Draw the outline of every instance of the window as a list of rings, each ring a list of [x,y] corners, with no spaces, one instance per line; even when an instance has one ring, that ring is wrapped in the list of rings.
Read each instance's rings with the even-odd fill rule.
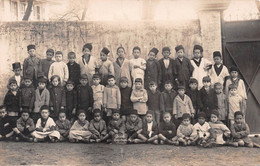
[[[11,1],[11,8],[12,18],[13,16],[12,20],[18,20],[18,3],[15,1]]]

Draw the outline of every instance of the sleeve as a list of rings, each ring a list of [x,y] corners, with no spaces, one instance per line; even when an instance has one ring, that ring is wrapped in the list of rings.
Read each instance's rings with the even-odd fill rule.
[[[119,127],[119,131],[121,134],[125,133],[126,128],[125,125],[124,121],[122,119],[120,126]]]
[[[77,130],[78,126],[77,128],[78,124],[78,122],[77,119],[71,127],[70,130]]]
[[[194,68],[191,63],[189,59],[188,60],[188,66],[190,74],[190,78],[191,77],[194,70]]]
[[[80,74],[80,65],[78,64],[76,68],[76,78],[78,78],[76,84],[76,86],[79,82]]]
[[[227,126],[223,124],[222,126],[221,124],[221,127],[222,131],[226,134],[231,134],[231,132]]]
[[[33,122],[32,118],[29,123],[29,127],[30,126],[28,129],[30,133],[31,132],[35,130],[34,120]]]
[[[33,109],[34,104],[35,100],[35,90],[33,90],[32,93],[32,95],[29,107],[31,109]]]
[[[167,133],[168,135],[168,131],[166,130],[164,130],[164,126],[163,123],[160,123],[159,126],[159,133],[165,136]]]
[[[47,90],[46,93],[45,100],[45,104],[49,106],[50,98],[50,94],[48,90],[46,89]]]
[[[192,134],[189,136],[193,139],[195,139],[197,136],[198,135],[196,129],[195,130],[194,126],[192,126]]]
[[[242,137],[245,137],[249,135],[250,134],[250,130],[248,125],[246,124],[245,123],[246,130],[245,131],[241,131],[240,133]]]
[[[61,88],[62,92],[61,101],[61,106],[66,107],[66,96],[65,89],[63,88]]]
[[[231,131],[232,137],[235,138],[240,138],[240,134],[237,132],[236,131],[234,125],[235,124],[232,124],[230,129]]]
[[[93,134],[98,135],[100,133],[94,128],[93,121],[90,121],[89,127],[89,131]]]
[[[214,101],[213,105],[214,103],[214,108],[217,109],[218,109],[218,100],[217,96],[215,92],[213,92],[214,97]]]
[[[36,128],[40,128],[41,126],[41,120],[40,117],[37,121],[36,126]]]
[[[178,72],[177,63],[177,59],[175,60],[173,60],[173,68],[172,66],[173,71],[173,75],[174,79],[178,78]]]
[[[28,63],[26,59],[25,58],[23,65],[23,76],[24,76],[28,75],[26,73],[28,67]]]
[[[102,121],[103,130],[101,131],[101,135],[106,135],[107,133],[107,127],[105,121]]]
[[[138,100],[139,98],[135,96],[134,91],[134,89],[131,94],[130,100],[134,103],[140,101]]]
[[[37,74],[42,73],[42,61],[39,57],[38,60],[39,58],[38,69]]]
[[[143,59],[142,59],[140,68],[145,71],[146,69],[146,61]]]
[[[239,82],[241,83],[241,91],[242,91],[241,95],[243,99],[247,99],[247,97],[245,85],[243,80],[241,78]]]
[[[89,122],[87,121],[85,125],[82,127],[86,130],[89,130]]]
[[[146,103],[148,101],[148,97],[147,92],[144,88],[143,94],[144,93],[143,95],[142,102]]]
[[[108,129],[107,127],[108,131],[109,132],[114,129],[113,124],[112,126],[111,120],[108,125]]]
[[[22,126],[20,119],[18,119],[16,125],[18,130],[22,132],[23,132],[25,127]]]
[[[50,98],[49,101],[49,105],[50,107],[54,107],[53,100],[53,89],[49,89],[49,94]],[[46,99],[47,97],[47,92],[46,94],[46,98],[44,99],[48,100]],[[46,100],[45,103],[47,102]]]
[[[162,79],[162,75],[160,63],[157,61],[156,62],[156,63],[158,71],[158,79],[159,83],[160,83]],[[158,86],[159,88],[159,85]]]
[[[181,125],[180,125],[177,130],[177,135],[179,138],[183,138],[184,136],[181,131]]]
[[[108,98],[107,93],[107,88],[105,86],[103,98],[103,103],[106,107],[107,103],[107,96]]]
[[[10,105],[10,101],[11,101],[9,98],[8,91],[5,96],[4,100],[3,104],[4,102],[4,105],[8,107]]]
[[[109,74],[115,76],[115,73],[113,64],[112,61],[109,65],[108,72]]]
[[[77,91],[73,91],[74,98],[73,96],[74,103],[73,101],[74,105],[74,108],[77,108]]]
[[[142,129],[142,120],[139,120],[138,124],[134,127],[134,130],[137,131],[141,129]]]
[[[157,122],[154,127],[153,131],[155,135],[158,135],[159,131]]]
[[[94,100],[93,95],[93,91],[91,87],[89,86],[88,90],[89,88],[90,101],[89,99],[90,107],[94,108],[93,107]]]
[[[132,131],[132,128],[128,121],[128,119],[125,124],[126,130],[128,131]]]
[[[178,103],[175,97],[173,104],[173,115],[177,115]]]
[[[64,81],[66,82],[67,81],[69,77],[69,72],[68,67],[64,62]]]
[[[53,74],[54,67],[54,63],[52,63],[49,69],[48,76],[49,82]]]
[[[191,99],[187,96],[188,98],[188,104],[190,111],[191,114],[195,114],[195,113]]]
[[[120,106],[121,104],[121,93],[119,88],[117,88],[117,102]]]
[[[160,110],[163,112],[165,112],[165,108],[164,105],[165,107],[164,100],[163,93],[161,93],[160,96]]]

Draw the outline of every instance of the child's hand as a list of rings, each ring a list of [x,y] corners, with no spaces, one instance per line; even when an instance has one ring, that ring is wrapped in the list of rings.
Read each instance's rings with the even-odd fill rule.
[[[50,111],[51,109],[53,112],[54,108],[55,107],[50,107]]]
[[[61,105],[61,109],[64,109],[63,105],[62,107]]]
[[[135,70],[136,68],[140,68],[140,66],[136,65],[134,65]]]
[[[172,131],[170,130],[167,131],[169,132],[167,133],[172,134]]]
[[[114,133],[118,134],[118,130],[114,129],[114,131],[113,129]]]
[[[194,118],[194,113],[193,114],[192,112],[191,117]]]
[[[0,139],[4,136],[0,135]]]
[[[75,115],[76,113],[76,109],[75,107],[72,111],[72,115]]]
[[[4,123],[4,127],[8,126],[9,124],[10,123],[6,123],[5,125]]]
[[[27,125],[26,128],[29,128],[31,126]]]
[[[230,135],[230,133],[226,133],[225,131],[224,135],[227,137],[231,136]]]
[[[173,115],[175,119],[177,119],[177,115],[175,114]]]

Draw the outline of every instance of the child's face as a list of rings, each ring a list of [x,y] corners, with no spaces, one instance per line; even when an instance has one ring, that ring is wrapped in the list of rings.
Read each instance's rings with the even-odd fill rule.
[[[68,91],[72,91],[74,87],[74,85],[72,84],[67,84],[66,87]]]
[[[86,86],[88,82],[88,79],[81,79],[80,81],[81,85]]]
[[[100,57],[102,61],[106,61],[107,59],[107,55],[105,53],[101,52],[100,55]]]
[[[31,57],[35,56],[35,51],[37,50],[33,49],[30,49],[28,52],[28,53]]]
[[[119,120],[120,116],[120,114],[118,113],[113,113],[112,118],[115,120]]]
[[[198,84],[196,83],[190,83],[190,85],[189,85],[191,89],[192,90],[196,90],[198,86]]]
[[[177,56],[181,58],[182,57],[184,56],[184,50],[182,49],[176,52]]]
[[[216,94],[221,94],[222,92],[222,86],[216,86],[215,89]]]
[[[152,92],[155,92],[157,88],[157,86],[155,85],[150,85],[149,88]]]
[[[56,54],[55,57],[56,61],[58,62],[62,61],[63,55],[61,54]]]
[[[47,109],[45,109],[41,111],[41,116],[43,119],[47,119],[49,116],[49,110]]]
[[[21,69],[16,69],[12,71],[14,72],[16,76],[19,76],[21,72]]]
[[[221,58],[219,57],[214,57],[213,59],[216,65],[222,64],[221,63]]]
[[[146,116],[146,120],[149,124],[150,123],[153,121],[153,115],[151,114],[147,114]]]
[[[26,121],[29,117],[29,113],[23,113],[21,116],[24,121]]]
[[[10,86],[9,84],[10,90],[15,91],[18,87],[16,83],[11,83]]]
[[[168,59],[171,54],[171,52],[169,51],[163,51],[162,54],[165,59]]]
[[[165,84],[164,88],[165,86],[165,90],[170,91],[172,90],[172,85],[170,84]]]
[[[93,79],[93,83],[95,86],[99,85],[100,81],[100,79],[99,78],[95,78]]]
[[[51,61],[54,55],[50,52],[47,52],[46,55],[46,59],[49,61]]]
[[[5,117],[5,116],[7,113],[5,108],[1,109],[0,110],[0,116],[1,118]]]
[[[98,122],[101,120],[101,114],[99,113],[95,113],[94,115],[94,119],[97,123]]]
[[[52,85],[54,86],[58,86],[59,82],[58,78],[57,77],[52,80]]]
[[[66,120],[66,114],[64,113],[60,113],[59,116],[59,120],[63,122],[64,121]]]
[[[135,82],[135,88],[138,90],[142,89],[142,83],[140,82]]]
[[[39,89],[44,89],[46,85],[46,83],[40,82],[38,84]]]
[[[83,55],[90,55],[91,53],[91,51],[87,48],[86,48],[82,51],[83,53]]]
[[[153,52],[149,52],[148,56],[149,60],[154,60],[156,57],[155,53]]]
[[[235,118],[235,122],[239,124],[241,124],[243,121],[243,116],[241,115],[237,115]]]
[[[125,53],[124,49],[120,48],[121,49],[118,49],[117,53],[118,57],[123,58],[125,57]]]
[[[122,88],[126,88],[128,85],[128,83],[124,81],[122,82],[120,82],[121,89]]]
[[[207,88],[211,86],[211,82],[209,81],[203,81],[203,86]]]
[[[232,95],[236,95],[237,93],[237,89],[235,88],[233,88],[229,90],[229,93]]]
[[[236,71],[232,71],[230,74],[232,78],[237,78],[238,76],[238,72]]]
[[[178,93],[180,96],[184,96],[185,92],[185,90],[184,89],[180,89],[179,88]]]
[[[108,84],[109,86],[113,86],[115,83],[115,79],[114,78],[110,78],[109,80],[108,78]]]
[[[135,122],[137,119],[137,115],[135,114],[131,114],[130,116],[130,120],[133,122]]]
[[[169,114],[165,114],[163,117],[164,122],[169,123],[171,120],[171,115]]]
[[[133,54],[135,59],[139,58],[140,54],[141,54],[140,50],[136,49],[134,51],[133,49]]]
[[[71,56],[68,56],[69,63],[74,63],[76,58],[74,55],[69,55]]]
[[[184,118],[186,119],[183,119],[182,123],[186,126],[188,126],[190,123],[190,119],[188,118]]]
[[[81,113],[78,115],[78,119],[81,121],[83,121],[87,118],[86,117],[85,113]]]
[[[32,81],[30,79],[26,79],[25,81],[24,79],[25,86],[28,87],[32,84]]]
[[[211,122],[214,122],[212,123],[217,122],[218,118],[217,115],[211,114]]]
[[[195,59],[197,59],[201,57],[201,53],[199,49],[195,49],[193,53]]]
[[[201,125],[203,125],[205,122],[205,118],[203,117],[199,117],[198,119],[198,123]]]

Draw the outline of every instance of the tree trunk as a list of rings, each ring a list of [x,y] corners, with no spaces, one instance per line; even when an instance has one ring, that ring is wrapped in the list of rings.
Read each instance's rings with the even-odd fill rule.
[[[29,0],[28,3],[26,10],[26,11],[22,20],[24,21],[28,21],[29,18],[31,14],[33,3],[34,0]]]

